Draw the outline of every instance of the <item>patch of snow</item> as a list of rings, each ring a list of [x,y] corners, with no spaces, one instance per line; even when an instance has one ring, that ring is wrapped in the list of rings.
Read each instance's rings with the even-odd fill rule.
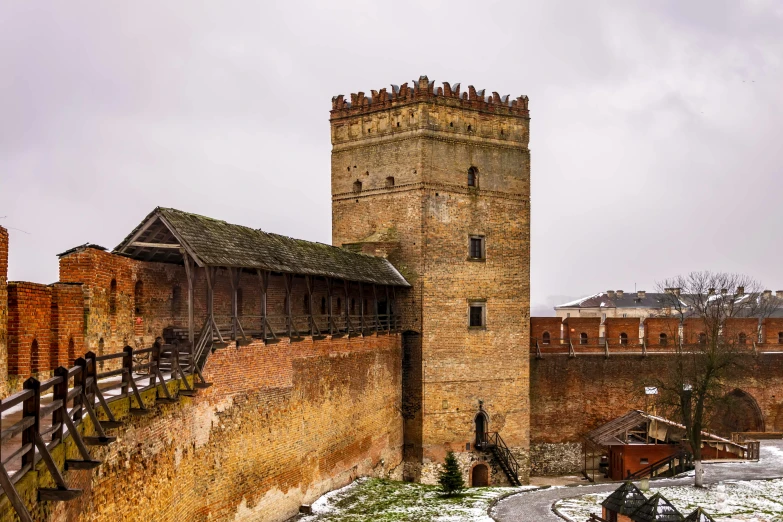
[[[595,294],[575,300],[564,304],[558,305],[554,308],[568,307],[572,307],[581,305],[585,301],[597,297],[604,295],[604,292],[599,293]]]
[[[702,507],[718,522],[783,522],[783,479],[776,480],[731,481],[715,484],[705,488],[696,488],[692,486],[673,486],[654,488],[645,495],[661,492],[685,517],[697,507]],[[601,502],[611,493],[595,493],[558,501],[555,506],[563,515],[576,522],[586,520],[590,513],[601,514]]]

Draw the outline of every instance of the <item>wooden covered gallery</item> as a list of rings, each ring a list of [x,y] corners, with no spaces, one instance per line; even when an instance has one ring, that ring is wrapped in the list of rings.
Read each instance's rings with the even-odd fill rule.
[[[196,360],[202,362],[209,346],[218,347],[228,342],[249,343],[252,337],[272,343],[285,336],[296,342],[309,335],[318,340],[328,336],[381,334],[398,330],[400,323],[396,300],[398,289],[408,287],[408,283],[388,260],[319,243],[300,240],[169,208],[156,208],[114,250],[115,254],[150,263],[163,263],[183,267],[174,270],[174,288],[144,289],[171,297],[171,311],[165,310],[157,315],[167,315],[163,335],[169,342],[178,340],[192,347]]]
[[[678,473],[690,468],[690,449],[685,438],[685,427],[673,421],[638,410],[633,410],[593,430],[585,435],[585,456],[592,450],[597,450],[608,456],[606,476],[614,480]],[[741,445],[708,432],[703,432],[702,455],[704,460],[719,459],[753,459],[754,449],[746,445]]]

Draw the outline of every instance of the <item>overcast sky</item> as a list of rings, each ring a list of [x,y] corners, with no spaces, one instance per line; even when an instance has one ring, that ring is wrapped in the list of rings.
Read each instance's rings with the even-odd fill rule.
[[[783,2],[756,0],[566,2],[358,1],[303,2],[47,1],[4,0],[0,6],[0,217],[0,225],[11,229],[10,280],[57,281],[57,253],[88,241],[112,248],[155,206],[169,206],[304,239],[330,242],[330,141],[328,119],[332,96],[400,84],[426,74],[430,78],[530,98],[532,172],[532,313],[542,313],[557,301],[608,289],[653,289],[655,281],[695,269],[747,272],[772,289],[783,288],[781,226],[783,218]]]

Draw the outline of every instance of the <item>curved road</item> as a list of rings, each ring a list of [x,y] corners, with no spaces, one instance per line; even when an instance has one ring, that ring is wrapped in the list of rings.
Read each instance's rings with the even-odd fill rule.
[[[590,486],[566,487],[556,487],[526,492],[521,492],[501,500],[492,510],[491,516],[500,522],[563,522],[552,510],[552,505],[559,500],[591,493],[610,492],[616,489],[620,483],[609,483]],[[713,483],[728,480],[743,480],[766,479],[783,477],[783,441],[778,440],[761,442],[760,461],[747,463],[715,463],[705,464],[704,483]],[[667,486],[692,484],[693,478],[689,478],[655,480],[651,482],[651,489]]]

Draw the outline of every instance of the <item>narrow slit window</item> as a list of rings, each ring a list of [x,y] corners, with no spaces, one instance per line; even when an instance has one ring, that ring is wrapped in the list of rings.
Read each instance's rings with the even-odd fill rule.
[[[476,328],[485,326],[485,307],[483,303],[471,303],[469,307],[469,326]]]
[[[327,311],[327,306],[326,297],[322,297],[321,300],[321,315],[326,315]]]
[[[470,167],[468,170],[468,174],[467,183],[468,187],[478,187],[478,170],[474,167]]]
[[[580,334],[580,344],[583,345],[587,345],[588,343],[588,337],[587,333],[583,332],[581,333]]]
[[[395,186],[395,178],[391,176],[390,176],[386,178],[386,188],[391,188]]]
[[[668,343],[668,339],[667,334],[663,333],[662,332],[659,336],[659,345],[664,346],[666,346]]]
[[[623,345],[628,345],[628,337],[627,333],[623,332],[620,335],[620,344]]]
[[[358,180],[356,180],[353,184],[353,192],[356,193],[360,193],[362,190],[362,182]]]
[[[469,239],[469,257],[473,259],[484,259],[485,255],[485,238],[482,236],[471,236]]]
[[[549,332],[544,332],[542,335],[542,344],[547,345],[549,345],[551,341],[551,336]]]

